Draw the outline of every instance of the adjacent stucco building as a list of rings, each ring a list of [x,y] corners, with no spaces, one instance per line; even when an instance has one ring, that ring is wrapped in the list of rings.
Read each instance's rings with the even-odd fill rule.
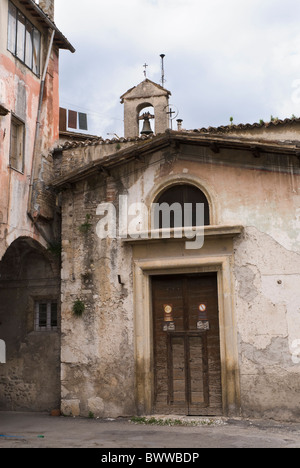
[[[57,255],[60,238],[60,211],[56,195],[49,190],[49,182],[53,177],[53,159],[49,151],[59,139],[59,49],[67,49],[74,52],[73,48],[54,23],[54,0],[45,0],[37,2],[31,0],[1,0],[0,5],[0,338],[6,342],[6,364],[0,366],[0,410],[48,410],[58,406],[60,401],[60,335],[58,331],[60,318],[60,263]]]

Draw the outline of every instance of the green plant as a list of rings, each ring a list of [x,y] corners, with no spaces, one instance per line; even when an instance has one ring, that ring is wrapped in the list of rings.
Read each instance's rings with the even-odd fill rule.
[[[86,218],[85,224],[84,222],[79,228],[80,232],[85,233],[87,233],[90,229],[92,226],[92,224],[88,222],[91,218],[91,216],[92,215],[88,214],[87,213]]]
[[[262,125],[265,123],[263,119],[260,119],[259,123]]]
[[[157,419],[154,417],[149,418],[143,417],[134,417],[130,420],[132,423],[146,425],[169,426],[178,426],[185,425],[183,421],[176,419]]]
[[[122,149],[121,148],[121,147],[120,143],[117,143],[116,148],[118,150]]]
[[[83,314],[85,310],[85,305],[81,300],[77,299],[74,303],[73,306],[72,311],[73,309],[73,315],[77,317],[81,317]]]
[[[202,426],[223,425],[227,423],[220,418],[218,419],[212,418],[180,419],[165,418],[163,419],[157,419],[154,417],[149,418],[145,417],[134,417],[130,419],[131,423],[135,424],[144,425],[167,426],[191,426],[189,427]]]
[[[230,120],[232,126],[233,124],[234,118],[232,117],[230,117]]]
[[[90,419],[94,419],[95,417],[93,412],[91,411],[89,411],[88,419],[89,418]]]

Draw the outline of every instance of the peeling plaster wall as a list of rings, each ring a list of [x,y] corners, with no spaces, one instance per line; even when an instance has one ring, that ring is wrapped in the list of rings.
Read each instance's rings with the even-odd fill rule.
[[[242,402],[243,415],[248,416],[278,418],[287,420],[299,418],[300,366],[293,362],[293,343],[300,338],[300,295],[299,291],[300,277],[299,265],[300,253],[287,250],[270,236],[252,227],[246,230],[244,237],[236,243],[235,262],[235,273],[237,289],[236,306],[239,335],[241,374]]]
[[[97,219],[95,215],[98,204],[106,198],[106,187],[99,186],[99,180],[95,179],[86,184],[81,184],[71,193],[63,194],[63,255],[62,288],[62,412],[68,415],[88,415],[91,411],[95,416],[112,417],[134,414],[134,371],[133,318],[132,287],[131,263],[127,248],[122,246],[119,241],[107,240],[100,240],[95,233]],[[75,318],[72,311],[74,302],[79,299],[85,304],[85,311],[82,318]],[[90,215],[89,222],[91,228],[82,232],[81,227],[87,220],[86,215]],[[119,273],[126,283],[124,287],[117,282]]]
[[[29,236],[45,244],[41,236],[37,233],[27,215],[27,207],[32,166],[33,153],[40,88],[40,78],[33,73],[7,50],[7,34],[8,0],[2,0],[0,4],[0,101],[9,111],[8,115],[0,117],[0,260],[9,245],[20,236]],[[49,168],[52,173],[52,161],[49,161],[48,151],[59,138],[58,124],[59,120],[58,87],[58,51],[54,47],[51,56],[46,80],[41,123],[40,136],[37,147],[38,151],[38,157],[34,164],[34,202],[32,208],[47,219],[53,218],[53,205],[56,203],[45,194],[45,188],[50,179]],[[11,120],[11,112],[25,123],[24,169],[22,173],[9,167]],[[48,32],[41,29],[40,23],[33,17],[21,3],[15,2],[17,6],[34,25],[42,32],[41,68],[43,67],[48,43]]]
[[[47,411],[57,408],[60,402],[60,331],[42,334],[34,331],[34,320],[35,300],[53,299],[58,300],[60,291],[59,269],[57,264],[53,272],[42,261],[43,256],[34,251],[36,246],[49,247],[48,240],[53,241],[58,227],[55,216],[55,196],[46,188],[53,176],[53,160],[49,150],[59,138],[58,67],[59,50],[53,46],[46,77],[39,136],[36,146],[36,158],[33,157],[41,79],[12,54],[7,49],[8,0],[0,0],[0,102],[9,114],[0,117],[0,336],[7,343],[7,363],[1,367],[0,380],[0,410],[35,411]],[[10,166],[10,147],[12,114],[24,123],[24,159],[23,170],[16,170]],[[49,35],[48,28],[44,30],[38,18],[20,1],[14,0],[14,3],[41,32],[41,74],[45,64]],[[35,226],[28,215],[28,210],[42,217],[43,222]],[[29,202],[31,180],[33,180],[32,198]],[[29,250],[27,243],[34,247]]]
[[[299,233],[300,181],[297,167],[286,169],[283,163],[263,168],[249,160],[249,167],[242,168],[235,162],[239,159],[246,163],[250,156],[239,151],[223,151],[214,164],[209,149],[190,148],[186,146],[179,152],[169,149],[154,153],[147,161],[147,165],[141,162],[131,163],[112,170],[110,178],[94,177],[79,183],[63,193],[63,276],[62,409],[67,414],[86,414],[90,411],[99,416],[123,416],[135,413],[134,386],[134,372],[135,368],[132,263],[131,247],[124,245],[120,241],[100,240],[95,231],[100,217],[95,214],[99,203],[114,200],[116,205],[120,194],[128,196],[128,205],[141,201],[149,204],[166,183],[195,183],[209,194],[213,214],[212,223],[218,225],[245,225],[245,234],[235,242],[233,275],[235,288],[234,302],[237,325],[240,362],[241,408],[243,415],[291,420],[299,417],[300,366],[293,362],[293,344],[300,336],[299,258],[300,254]],[[72,305],[78,297],[86,304],[86,312],[81,320],[72,316]],[[80,232],[80,226],[85,223],[87,213],[90,226],[87,233]],[[117,283],[120,274],[124,287]]]

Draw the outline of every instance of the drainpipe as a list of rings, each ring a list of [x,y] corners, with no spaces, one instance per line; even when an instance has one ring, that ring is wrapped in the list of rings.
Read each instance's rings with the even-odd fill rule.
[[[44,94],[46,75],[48,68],[51,53],[55,34],[55,30],[53,28],[51,35],[50,41],[46,58],[45,64],[41,81],[38,111],[37,116],[35,136],[33,151],[31,170],[31,174],[29,191],[27,211],[30,219],[34,220],[31,211],[31,206],[33,186],[34,176],[34,166],[36,155],[37,147],[37,143],[39,135],[40,127],[40,123],[42,107],[42,103]]]

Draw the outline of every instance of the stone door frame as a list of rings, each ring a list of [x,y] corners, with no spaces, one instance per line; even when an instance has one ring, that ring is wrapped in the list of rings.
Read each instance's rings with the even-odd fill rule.
[[[153,409],[154,393],[153,332],[151,289],[151,276],[158,275],[164,275],[217,272],[218,280],[218,290],[221,362],[222,388],[223,412],[224,416],[238,416],[240,412],[239,360],[237,338],[237,329],[234,308],[234,293],[232,272],[233,254],[225,256],[176,258],[152,259],[134,259],[134,291],[135,343],[136,399],[138,414],[151,414]]]

